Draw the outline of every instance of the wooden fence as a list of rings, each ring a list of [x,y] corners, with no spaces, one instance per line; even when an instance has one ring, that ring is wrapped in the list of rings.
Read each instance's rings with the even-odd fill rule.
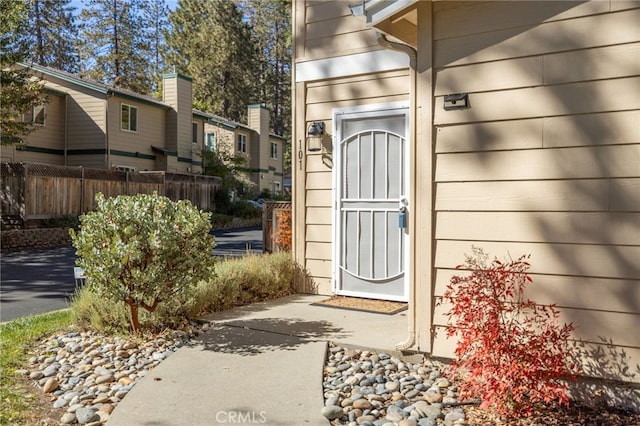
[[[214,196],[221,183],[219,178],[193,175],[186,175],[163,172],[129,172],[36,164],[12,163],[1,163],[0,168],[0,180],[1,186],[0,197],[3,228],[8,223],[18,227],[24,226],[31,221],[70,215],[76,216],[96,208],[95,195],[100,192],[109,197],[120,195],[149,194],[156,192],[173,200],[189,200],[195,205],[202,209],[211,211],[215,209]]]
[[[263,251],[271,253],[278,250],[277,244],[275,244],[275,237],[279,227],[278,216],[281,211],[291,211],[291,202],[287,201],[274,201],[272,202],[265,202],[263,208],[263,219],[262,223],[263,231]]]

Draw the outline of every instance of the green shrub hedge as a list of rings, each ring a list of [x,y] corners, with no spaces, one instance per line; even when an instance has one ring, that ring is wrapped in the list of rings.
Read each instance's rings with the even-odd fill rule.
[[[196,284],[188,299],[181,304],[168,303],[159,305],[155,313],[140,312],[140,321],[143,329],[154,331],[179,326],[187,320],[195,318],[206,313],[228,309],[237,306],[255,302],[273,299],[295,293],[310,293],[315,291],[311,277],[293,261],[290,253],[280,252],[279,253],[259,255],[250,254],[242,258],[231,258],[215,262],[214,273],[210,279],[201,281]],[[126,306],[99,296],[89,287],[84,287],[77,290],[70,307],[72,319],[78,326],[88,327],[104,333],[124,333],[130,328]]]

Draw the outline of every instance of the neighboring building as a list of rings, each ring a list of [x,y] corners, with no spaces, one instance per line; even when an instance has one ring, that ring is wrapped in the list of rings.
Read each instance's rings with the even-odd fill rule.
[[[231,121],[212,114],[203,114],[207,119],[204,132],[205,142],[205,149],[216,151],[228,158],[234,158],[241,157],[245,159],[244,172],[251,182],[255,184],[258,192],[268,190],[274,195],[279,195],[283,193],[284,138],[270,133],[269,111],[264,105],[248,105],[248,124],[246,125]]]
[[[137,171],[155,170],[191,174],[203,174],[202,154],[205,144],[205,124],[210,120],[215,127],[219,121],[231,123],[218,117],[193,109],[192,79],[178,74],[163,75],[163,100],[110,86],[61,71],[33,64],[20,64],[34,75],[43,79],[49,103],[36,109],[33,114],[25,119],[32,120],[40,127],[27,137],[23,145],[2,147],[2,162],[22,162]],[[256,172],[250,175],[261,188],[278,189],[282,180],[282,138],[269,134],[268,111],[260,106],[249,106],[249,126],[238,125],[239,133],[246,136],[246,155],[250,160],[248,167]],[[276,158],[272,158],[275,145]]]
[[[316,279],[320,293],[408,301],[408,336],[398,348],[413,348],[439,356],[452,356],[453,342],[445,339],[443,307],[436,305],[447,284],[474,244],[499,258],[530,253],[534,280],[530,296],[540,303],[555,303],[562,309],[563,319],[576,324],[575,338],[585,342],[586,351],[603,358],[591,364],[590,375],[639,383],[640,357],[640,223],[640,2],[546,2],[366,1],[351,9],[346,1],[294,1],[294,141],[302,141],[293,148],[294,258]],[[616,363],[616,354],[623,358],[629,370]]]

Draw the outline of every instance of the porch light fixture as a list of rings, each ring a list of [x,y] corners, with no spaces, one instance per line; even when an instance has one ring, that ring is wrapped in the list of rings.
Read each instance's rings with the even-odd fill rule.
[[[315,121],[310,124],[307,130],[307,150],[310,152],[319,152],[322,148],[322,138],[324,134],[325,127],[325,123],[321,121]]]

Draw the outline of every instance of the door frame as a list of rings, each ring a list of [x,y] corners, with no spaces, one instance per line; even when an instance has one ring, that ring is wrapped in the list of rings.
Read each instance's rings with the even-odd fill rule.
[[[339,276],[342,223],[339,208],[339,198],[341,194],[340,186],[341,156],[340,142],[344,139],[340,129],[340,118],[347,115],[351,118],[359,118],[382,117],[389,115],[395,115],[400,112],[405,115],[404,180],[405,184],[404,193],[400,196],[408,201],[407,209],[408,215],[412,215],[412,196],[413,192],[411,176],[411,147],[413,142],[411,136],[411,113],[410,102],[401,101],[397,102],[382,103],[332,109],[333,139],[332,204],[333,233],[332,238],[332,292],[337,295],[370,298],[393,301],[410,302],[410,277],[409,268],[411,264],[410,253],[412,231],[410,227],[411,220],[407,217],[407,225],[404,229],[405,237],[403,243],[404,254],[403,258],[404,284],[403,296],[388,295],[381,298],[381,294],[348,291],[339,288]]]

